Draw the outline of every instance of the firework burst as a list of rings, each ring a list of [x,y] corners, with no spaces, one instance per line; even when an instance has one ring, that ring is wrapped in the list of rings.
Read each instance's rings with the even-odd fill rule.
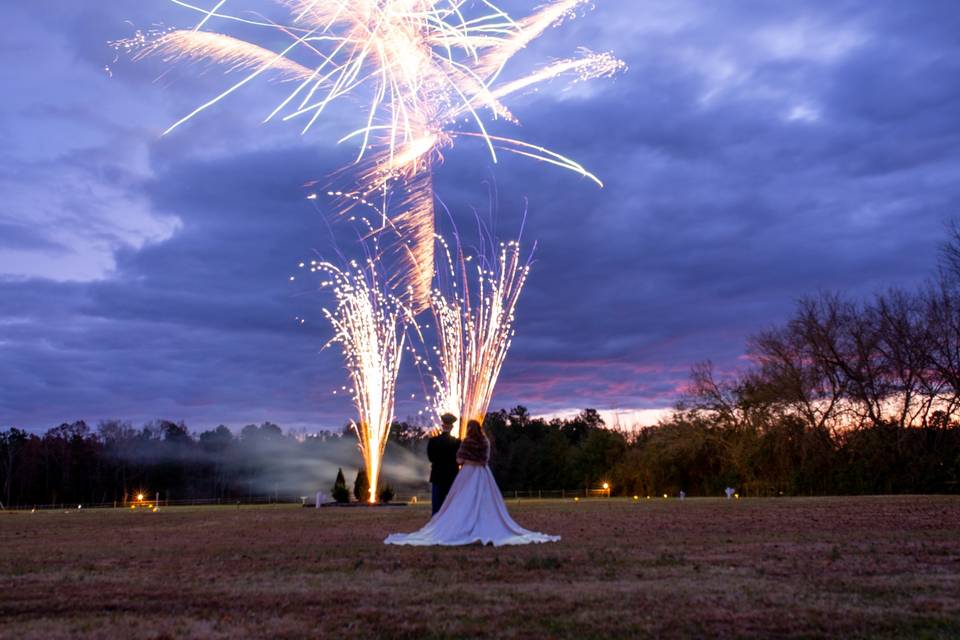
[[[524,18],[513,18],[489,0],[275,0],[290,13],[285,23],[230,12],[225,0],[206,10],[183,0],[169,0],[202,16],[194,29],[167,31],[114,43],[118,48],[135,51],[135,57],[158,55],[168,62],[208,60],[242,76],[239,80],[174,123],[171,131],[257,79],[272,77],[295,84],[265,120],[302,121],[302,131],[308,131],[332,103],[347,95],[366,101],[357,128],[346,132],[339,141],[357,143],[357,193],[364,198],[404,181],[406,207],[399,207],[391,222],[401,233],[403,272],[415,312],[428,307],[434,266],[434,204],[430,172],[458,136],[483,140],[494,162],[500,150],[565,168],[600,183],[596,177],[575,161],[537,145],[487,133],[488,118],[517,121],[502,100],[534,85],[566,74],[578,80],[612,75],[625,66],[612,55],[581,50],[577,56],[554,62],[513,80],[502,83],[500,75],[509,60],[548,29],[572,18],[589,0],[551,0]],[[284,46],[272,48],[205,29],[215,21],[221,25],[233,23],[265,30],[265,35],[285,42]]]
[[[499,152],[507,152],[570,170],[603,186],[599,179],[574,160],[538,145],[489,133],[489,120],[518,121],[503,100],[559,75],[581,80],[612,75],[625,67],[612,55],[581,50],[575,57],[559,60],[511,80],[500,80],[507,62],[547,30],[573,17],[591,0],[550,0],[523,18],[513,18],[491,0],[272,0],[289,11],[283,22],[232,11],[233,0],[216,0],[208,10],[184,0],[169,0],[201,16],[194,29],[151,31],[113,44],[139,58],[156,55],[168,63],[205,62],[218,65],[239,79],[170,126],[172,131],[257,80],[272,78],[292,86],[264,120],[299,121],[306,134],[333,102],[349,96],[361,102],[356,125],[337,141],[358,146],[351,185],[332,193],[341,214],[378,200],[379,225],[369,226],[366,240],[387,231],[396,235],[392,247],[402,264],[393,277],[382,277],[379,267],[384,254],[378,247],[365,261],[341,268],[329,262],[311,263],[311,271],[324,273],[337,301],[334,310],[324,310],[344,355],[358,416],[355,427],[375,500],[381,462],[393,416],[396,381],[408,326],[416,326],[413,315],[429,307],[436,321],[441,376],[436,381],[436,406],[465,418],[483,420],[513,335],[514,310],[529,270],[517,242],[501,244],[498,257],[471,263],[458,247],[454,255],[444,248],[451,286],[432,288],[435,272],[435,215],[432,170],[456,139],[482,140],[495,163]],[[247,40],[209,29],[214,23],[262,30],[263,36]]]

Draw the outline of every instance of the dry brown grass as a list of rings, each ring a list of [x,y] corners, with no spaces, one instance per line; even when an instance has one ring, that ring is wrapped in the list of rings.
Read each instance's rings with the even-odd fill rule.
[[[859,498],[648,501],[602,500],[510,503],[510,510],[524,526],[564,536],[560,544],[512,548],[396,548],[381,544],[387,532],[415,530],[429,516],[425,508],[312,510],[295,507],[248,507],[169,508],[157,514],[116,511],[0,513],[0,638],[335,637],[496,637],[500,638],[703,637],[960,637],[960,497]]]

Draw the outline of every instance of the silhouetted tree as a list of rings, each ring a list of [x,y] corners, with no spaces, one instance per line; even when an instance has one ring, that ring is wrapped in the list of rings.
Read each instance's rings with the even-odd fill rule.
[[[0,476],[5,504],[11,504],[13,479],[17,470],[15,466],[22,448],[27,440],[27,433],[19,429],[13,428],[8,431],[0,433]]]
[[[353,488],[353,493],[357,501],[363,502],[368,500],[370,497],[370,486],[366,471],[362,466],[357,473]]]
[[[349,496],[350,494],[346,484],[345,478],[342,471],[342,468],[338,468],[338,472],[335,481],[331,491],[331,494],[335,501],[339,503],[345,503],[349,502]]]

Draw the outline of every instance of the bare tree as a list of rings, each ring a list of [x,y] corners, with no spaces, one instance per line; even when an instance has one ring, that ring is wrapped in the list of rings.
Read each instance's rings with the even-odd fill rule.
[[[802,318],[794,318],[786,327],[765,331],[751,338],[748,345],[749,352],[760,368],[759,375],[764,385],[770,389],[770,395],[782,404],[786,411],[798,413],[809,427],[818,430],[833,426],[846,391],[844,376],[824,358],[817,344],[806,339],[810,333],[805,326]],[[822,333],[829,335],[833,331],[828,327],[820,327]]]
[[[741,417],[738,406],[739,400],[736,385],[727,381],[718,381],[715,376],[713,363],[709,360],[692,365],[690,376],[690,384],[679,407],[682,410],[691,410],[708,413],[715,419],[727,426],[735,427],[742,423]]]
[[[854,415],[860,427],[866,422],[877,424],[882,423],[883,406],[886,390],[882,385],[876,346],[879,339],[878,332],[858,305],[831,293],[822,293],[816,297],[807,298],[800,301],[797,314],[793,321],[799,336],[807,344],[811,358],[822,368],[828,380],[833,380],[848,401],[844,405],[844,414]]]
[[[944,406],[938,408],[950,416],[960,408],[960,297],[953,288],[946,283],[942,282],[935,286],[930,287],[924,296],[926,321],[930,354],[930,392],[938,395],[939,403]]]
[[[915,423],[917,419],[928,414],[935,398],[923,392],[936,386],[932,379],[931,360],[931,334],[928,330],[920,299],[916,296],[900,290],[891,290],[886,293],[877,296],[873,305],[866,310],[867,321],[875,327],[877,334],[876,344],[878,368],[887,405],[893,407],[893,417],[897,426],[902,429]]]

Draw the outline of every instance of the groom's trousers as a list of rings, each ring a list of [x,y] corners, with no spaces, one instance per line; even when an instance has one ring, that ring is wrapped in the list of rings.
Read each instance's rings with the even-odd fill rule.
[[[432,501],[432,514],[436,514],[440,509],[453,483],[445,484],[447,483],[434,483],[431,485],[432,489],[431,499]]]

